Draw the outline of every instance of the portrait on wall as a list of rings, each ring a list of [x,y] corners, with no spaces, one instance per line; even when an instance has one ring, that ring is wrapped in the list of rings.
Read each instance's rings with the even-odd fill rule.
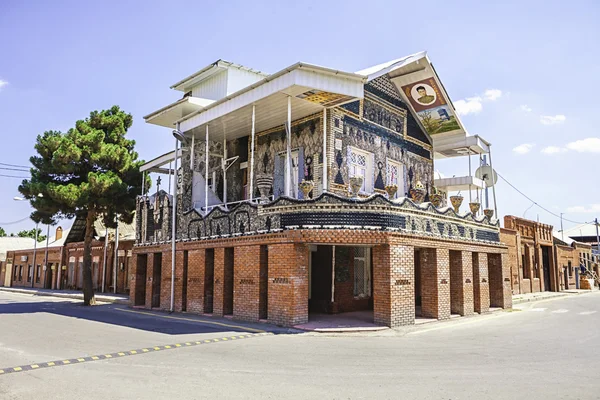
[[[430,78],[423,80],[406,85],[401,88],[416,112],[418,112],[423,110],[441,106],[447,104],[434,78]]]

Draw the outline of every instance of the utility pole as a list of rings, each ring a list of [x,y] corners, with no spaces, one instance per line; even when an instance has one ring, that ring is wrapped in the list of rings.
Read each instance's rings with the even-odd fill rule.
[[[564,237],[563,220],[563,213],[560,213],[561,232],[561,239],[564,243]]]

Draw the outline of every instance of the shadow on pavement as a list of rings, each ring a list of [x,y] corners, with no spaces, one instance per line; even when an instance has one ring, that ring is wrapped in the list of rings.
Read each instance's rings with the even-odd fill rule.
[[[267,324],[252,324],[224,318],[201,316],[183,313],[176,313],[170,314],[166,312],[143,310],[137,311],[124,306],[110,304],[85,307],[81,303],[69,301],[54,301],[50,302],[0,302],[0,314],[18,314],[49,313],[67,317],[75,318],[165,334],[174,335],[226,332],[233,332],[256,333],[260,332],[285,333],[295,333],[300,332]]]

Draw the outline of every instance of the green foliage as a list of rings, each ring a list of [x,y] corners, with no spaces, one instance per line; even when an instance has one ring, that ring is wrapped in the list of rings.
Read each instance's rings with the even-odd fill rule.
[[[0,228],[0,237],[6,237],[7,235],[6,231],[1,227]]]
[[[35,148],[38,154],[30,158],[33,167],[30,180],[24,180],[18,190],[28,199],[35,210],[32,214],[32,219],[37,222],[52,224],[63,218],[71,218],[82,213],[104,216],[105,222],[110,225],[114,225],[115,213],[124,223],[130,223],[133,218],[136,195],[141,194],[142,173],[138,170],[142,163],[134,149],[135,142],[126,138],[127,131],[132,125],[133,117],[114,105],[111,109],[91,112],[88,118],[76,122],[75,126],[66,133],[55,131],[47,131],[37,137]]]
[[[35,239],[36,235],[36,229],[34,228],[30,230],[23,230],[17,233],[17,236],[22,237],[27,237]],[[46,236],[42,235],[42,231],[39,227],[37,230],[38,237],[37,235],[37,241],[40,242],[46,240]]]

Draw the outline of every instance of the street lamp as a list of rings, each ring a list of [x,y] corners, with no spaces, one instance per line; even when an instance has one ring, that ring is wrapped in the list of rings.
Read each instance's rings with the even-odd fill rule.
[[[39,222],[36,222],[35,229],[34,249],[33,256],[33,261],[31,275],[31,287],[34,288],[35,283],[34,274],[35,276],[36,262],[37,243],[38,241],[38,230]],[[23,201],[27,200],[26,198],[15,196],[13,199],[16,201]],[[37,197],[43,198],[43,194],[42,193],[38,193]]]

